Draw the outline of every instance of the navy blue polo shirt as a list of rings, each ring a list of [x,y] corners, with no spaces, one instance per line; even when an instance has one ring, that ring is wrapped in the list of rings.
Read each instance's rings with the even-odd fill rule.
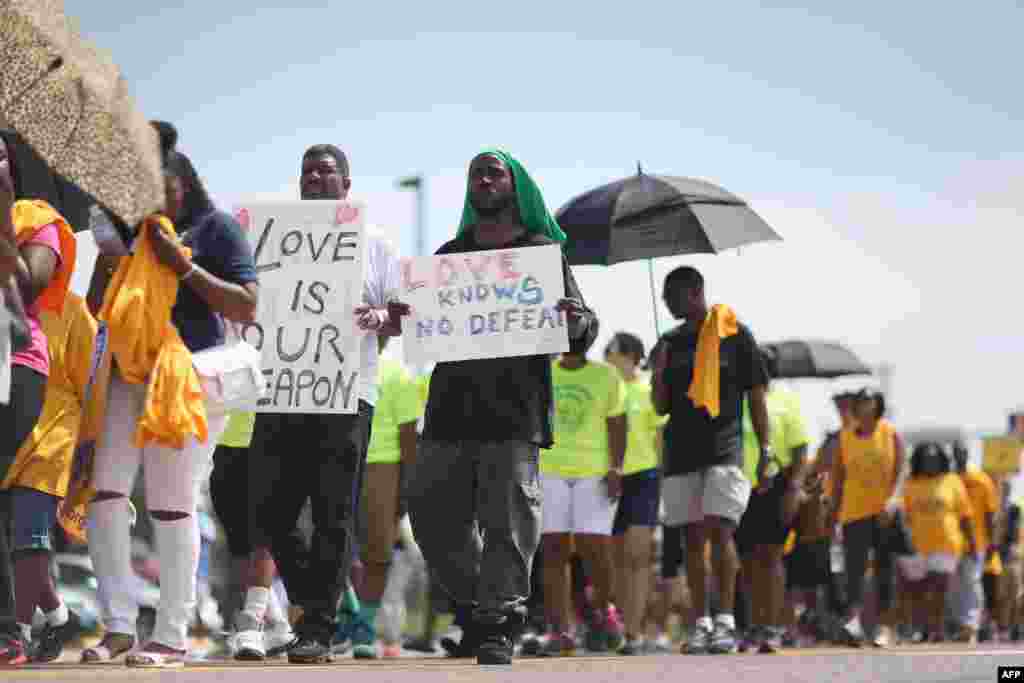
[[[192,260],[196,265],[220,279],[240,285],[258,282],[258,277],[250,244],[240,225],[228,214],[214,209],[201,214],[185,228],[182,238],[183,245],[192,249]],[[185,282],[179,288],[177,300],[172,312],[172,320],[189,351],[198,351],[222,344],[225,338],[224,324],[220,316]]]

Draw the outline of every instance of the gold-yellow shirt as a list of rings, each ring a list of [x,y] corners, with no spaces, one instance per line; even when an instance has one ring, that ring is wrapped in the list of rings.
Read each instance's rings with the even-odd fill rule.
[[[916,553],[925,555],[943,553],[959,556],[966,550],[966,544],[961,525],[962,520],[971,518],[971,507],[966,488],[958,474],[944,474],[939,476],[925,477],[912,477],[905,482],[903,504],[912,544]]]
[[[39,312],[40,323],[48,339],[50,359],[50,374],[46,387],[43,410],[33,431],[21,446],[2,486],[6,489],[15,486],[30,488],[59,497],[67,496],[72,461],[79,435],[86,387],[88,383],[97,328],[97,324],[81,297],[69,292],[65,299],[62,315],[44,309]]]
[[[977,547],[979,552],[986,552],[991,542],[987,526],[987,518],[990,514],[994,515],[999,509],[999,498],[994,483],[989,475],[972,467],[968,467],[967,471],[961,476],[966,489],[971,506],[971,518]]]
[[[840,448],[839,457],[844,471],[842,505],[838,519],[843,524],[882,514],[894,486],[896,474],[896,430],[891,423],[884,419],[879,421],[873,434],[864,438],[851,429],[843,430],[840,435]]]

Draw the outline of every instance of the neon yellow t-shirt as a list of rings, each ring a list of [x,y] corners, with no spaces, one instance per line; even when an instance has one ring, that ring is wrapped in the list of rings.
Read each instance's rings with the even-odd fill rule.
[[[555,405],[554,428],[554,446],[541,454],[540,468],[543,473],[566,478],[587,478],[604,476],[608,471],[610,463],[608,444],[607,418],[625,415],[625,386],[617,370],[603,363],[589,362],[577,370],[566,370],[555,360],[552,370]]]
[[[771,429],[772,446],[780,467],[785,467],[792,463],[792,449],[809,444],[808,430],[802,412],[798,395],[781,387],[772,387],[766,395],[766,401]],[[745,400],[743,422],[744,456],[744,472],[753,484],[757,485],[756,474],[757,465],[760,455],[760,448],[750,417],[749,401]]]
[[[246,448],[250,447],[253,436],[255,417],[255,412],[247,412],[237,411],[230,414],[227,426],[220,439],[219,444],[233,448]]]
[[[658,429],[667,422],[669,416],[658,416],[655,411],[651,397],[651,386],[649,376],[638,376],[634,381],[625,383],[625,404],[628,423],[628,442],[623,471],[626,475],[658,467],[659,459],[656,447]]]
[[[382,358],[378,365],[379,381],[379,394],[373,417],[371,437],[367,453],[367,463],[398,463],[402,460],[399,445],[399,427],[404,424],[417,422],[422,412],[422,403],[420,399],[420,389],[402,365],[396,361]]]
[[[414,383],[416,387],[420,401],[425,407],[429,394],[429,388],[431,377],[431,373],[421,375],[415,378]]]

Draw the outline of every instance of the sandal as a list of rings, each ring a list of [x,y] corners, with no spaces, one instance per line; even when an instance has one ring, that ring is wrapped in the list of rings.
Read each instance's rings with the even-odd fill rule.
[[[85,649],[82,653],[81,662],[85,664],[96,664],[109,662],[132,650],[135,645],[135,637],[130,634],[110,632],[104,635],[100,643],[95,646]]]
[[[151,643],[141,650],[132,653],[126,659],[126,666],[133,668],[163,669],[172,668],[181,668],[185,666],[188,651],[178,651],[155,643]]]

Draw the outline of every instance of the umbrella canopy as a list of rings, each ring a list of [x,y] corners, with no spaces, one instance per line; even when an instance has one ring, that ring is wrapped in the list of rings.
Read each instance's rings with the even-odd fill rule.
[[[0,118],[0,136],[13,154],[16,196],[20,199],[41,199],[52,205],[68,222],[76,233],[89,228],[89,207],[96,202],[74,184],[52,172],[49,166],[17,132],[8,129],[6,123]]]
[[[126,225],[133,226],[164,205],[164,190],[157,133],[133,103],[117,67],[107,54],[84,40],[64,13],[62,0],[0,0],[0,62],[5,66],[0,73],[0,116],[36,150],[54,171],[75,184]]]
[[[639,174],[593,189],[573,199],[558,211],[557,220],[568,236],[564,251],[570,265],[611,265],[620,262],[683,254],[714,253],[757,242],[782,240],[780,236],[740,198],[711,183],[684,177]]]
[[[775,350],[778,370],[778,379],[812,378],[833,379],[839,377],[854,375],[872,375],[872,370],[851,351],[838,343],[815,340],[795,340],[764,345]]]

